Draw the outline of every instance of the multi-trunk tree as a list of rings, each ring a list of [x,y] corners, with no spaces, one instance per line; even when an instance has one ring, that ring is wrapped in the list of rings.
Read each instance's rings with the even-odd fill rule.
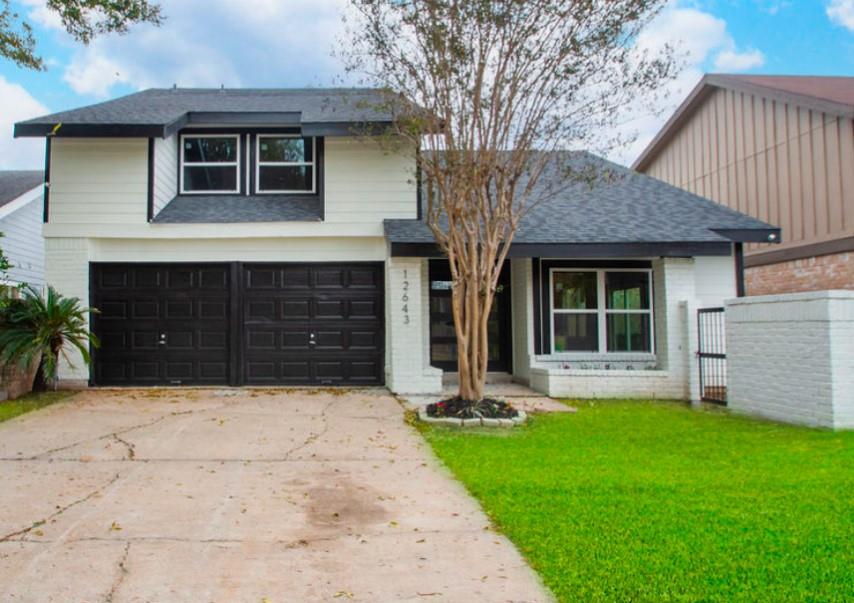
[[[344,54],[350,70],[363,74],[367,83],[387,90],[385,108],[395,112],[394,136],[420,148],[417,162],[425,200],[425,218],[442,253],[448,258],[453,282],[452,305],[458,350],[459,397],[474,403],[482,400],[488,361],[488,321],[503,264],[523,215],[536,203],[546,202],[565,183],[598,177],[587,168],[579,169],[561,149],[587,149],[604,152],[628,141],[618,126],[628,107],[636,109],[676,72],[672,51],[666,46],[653,53],[638,46],[638,34],[665,4],[663,0],[351,0],[353,11],[348,30],[348,49]],[[561,177],[542,177],[555,169]]]

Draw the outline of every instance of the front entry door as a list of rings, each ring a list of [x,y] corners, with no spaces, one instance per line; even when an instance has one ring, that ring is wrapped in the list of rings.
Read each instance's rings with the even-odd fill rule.
[[[457,371],[457,346],[453,321],[451,295],[452,285],[449,266],[446,260],[431,260],[429,267],[430,289],[430,337],[431,365],[447,371]],[[505,261],[499,281],[500,288],[495,297],[488,324],[488,338],[489,352],[488,371],[508,372],[512,369],[511,349],[510,275],[509,264]]]

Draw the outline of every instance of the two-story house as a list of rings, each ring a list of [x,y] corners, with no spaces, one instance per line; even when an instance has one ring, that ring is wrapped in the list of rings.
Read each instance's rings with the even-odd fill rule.
[[[385,385],[397,393],[440,392],[443,372],[454,369],[455,349],[450,322],[448,269],[422,220],[413,147],[394,150],[360,134],[366,125],[385,126],[391,118],[375,108],[376,91],[361,89],[222,90],[152,89],[95,105],[18,123],[15,135],[46,137],[45,235],[48,283],[98,309],[91,326],[101,340],[91,372],[79,362],[61,367],[61,379],[94,385]],[[609,164],[620,175],[591,187],[583,183],[529,212],[513,244],[491,326],[492,368],[551,395],[688,397],[696,366],[691,355],[696,309],[736,295],[739,276],[737,244],[777,239],[778,229],[662,182]],[[572,160],[604,162],[587,154]]]

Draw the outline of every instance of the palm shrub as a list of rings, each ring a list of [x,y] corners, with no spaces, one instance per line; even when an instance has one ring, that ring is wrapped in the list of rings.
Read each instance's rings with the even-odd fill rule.
[[[60,357],[72,362],[68,354],[70,349],[77,349],[88,366],[91,362],[88,346],[98,347],[99,339],[87,328],[87,315],[98,310],[82,307],[77,297],[65,297],[49,286],[44,296],[31,286],[26,286],[21,299],[10,301],[0,316],[0,364],[18,363],[21,367],[30,367],[41,358],[41,379],[36,378],[37,385],[55,381]]]

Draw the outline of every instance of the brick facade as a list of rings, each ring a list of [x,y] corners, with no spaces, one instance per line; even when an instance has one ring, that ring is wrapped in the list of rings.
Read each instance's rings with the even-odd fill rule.
[[[746,291],[748,295],[767,295],[809,291],[843,289],[854,289],[854,253],[846,252],[835,254],[813,257],[749,268],[745,270]]]

